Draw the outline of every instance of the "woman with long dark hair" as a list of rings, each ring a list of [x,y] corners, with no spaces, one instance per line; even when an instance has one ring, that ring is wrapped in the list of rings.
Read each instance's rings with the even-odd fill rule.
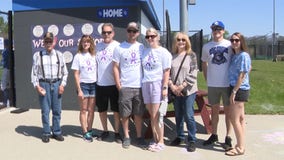
[[[226,155],[233,156],[240,155],[244,154],[245,150],[245,115],[244,104],[248,101],[249,95],[250,86],[249,81],[249,73],[251,69],[251,62],[250,55],[248,54],[244,36],[240,33],[237,32],[232,35],[230,40],[231,42],[231,46],[233,50],[233,54],[230,65],[229,70],[229,77],[231,89],[230,104],[229,109],[230,113],[229,114],[230,120],[233,126],[237,142],[236,146],[230,150],[226,152]]]

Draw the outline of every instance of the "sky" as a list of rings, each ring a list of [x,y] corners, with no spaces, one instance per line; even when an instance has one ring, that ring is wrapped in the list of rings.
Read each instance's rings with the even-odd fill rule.
[[[215,21],[221,21],[225,24],[225,28],[231,35],[235,32],[240,32],[247,37],[259,35],[271,35],[273,32],[273,0],[195,0],[196,4],[188,6],[188,11],[189,17],[188,21],[189,25],[189,30],[198,30],[203,29],[204,34],[211,34],[210,25]],[[170,17],[171,29],[176,31],[180,30],[179,8],[179,4],[180,0],[155,0],[151,0],[156,10],[156,12],[160,20],[161,26],[163,25],[163,1],[164,1],[164,8],[168,10]],[[275,0],[275,33],[279,33],[280,35],[284,36],[284,0]]]
[[[284,0],[275,0],[275,23],[273,23],[273,0],[195,0],[196,4],[188,6],[188,11],[189,17],[188,21],[189,25],[189,30],[199,30],[203,29],[204,35],[211,33],[210,26],[215,20],[222,21],[225,25],[225,29],[231,34],[235,32],[240,32],[247,37],[254,36],[271,35],[273,32],[273,24],[275,24],[275,33],[284,36]],[[174,32],[180,30],[179,8],[179,4],[180,0],[151,0],[154,6],[161,25],[163,27],[163,2],[164,4],[164,9],[169,11],[170,18],[171,28]],[[0,0],[0,10],[5,12],[12,9],[12,0]]]

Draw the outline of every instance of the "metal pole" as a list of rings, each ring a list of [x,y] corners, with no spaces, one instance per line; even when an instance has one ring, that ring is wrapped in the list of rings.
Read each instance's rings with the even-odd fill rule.
[[[163,15],[162,13],[163,17],[163,28],[162,26],[163,31],[164,32],[162,32],[164,36],[165,32],[164,34],[165,30],[165,4],[164,0],[163,1],[163,5],[162,3],[163,9]]]
[[[180,31],[187,33],[188,33],[188,5],[187,0],[180,0]]]
[[[273,61],[277,61],[276,60],[274,53],[274,49],[275,39],[275,0],[273,0],[273,26],[272,41],[272,57]]]
[[[9,42],[10,57],[9,57],[10,62],[9,66],[10,64],[10,101],[11,99],[10,104],[11,106],[16,107],[16,98],[15,81],[15,75],[14,68],[15,70],[14,63],[14,58],[13,41],[13,30],[12,15],[12,11],[8,11],[8,33],[10,44]]]

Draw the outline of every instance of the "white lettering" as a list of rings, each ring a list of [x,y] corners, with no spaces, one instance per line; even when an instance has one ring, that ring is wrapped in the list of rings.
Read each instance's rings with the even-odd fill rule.
[[[33,42],[34,49],[35,48],[44,47],[44,43],[43,40],[37,40],[39,41],[36,40],[31,41]]]
[[[105,18],[112,17],[110,18],[117,17],[123,17],[123,9],[103,9],[103,17]]]
[[[62,39],[58,41],[60,42],[58,43],[59,47],[69,47],[72,46],[70,47],[74,46],[74,45],[73,41],[74,43],[73,39],[63,40]]]

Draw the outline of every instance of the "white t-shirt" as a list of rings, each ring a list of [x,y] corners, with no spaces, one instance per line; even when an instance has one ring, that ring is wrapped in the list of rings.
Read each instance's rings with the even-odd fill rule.
[[[113,58],[113,54],[114,48],[120,44],[120,43],[116,41],[112,41],[112,42],[108,44],[103,42],[97,44],[96,47],[96,55],[97,65],[98,71],[97,84],[101,86],[106,86],[115,85],[115,84],[112,67],[113,67],[112,62]]]
[[[172,57],[171,53],[165,48],[163,47],[159,47],[157,48],[148,48],[144,50],[142,56],[142,60],[143,74],[142,83],[147,82],[161,81],[163,78],[163,70],[168,69],[166,68],[171,68],[171,63]]]
[[[88,52],[89,53],[77,53],[74,58],[72,64],[71,69],[74,70],[79,70],[80,74],[80,82],[87,83],[93,83],[97,81],[97,72],[96,74],[97,69],[96,64],[96,60],[95,56],[90,56],[92,55]]]
[[[230,41],[224,39],[220,42],[215,42],[213,41],[209,42],[203,46],[202,53],[202,61],[208,63],[207,72],[207,86],[212,87],[229,87],[229,83],[228,72],[230,61],[232,54],[232,52],[229,46],[231,45]]]
[[[144,46],[140,43],[136,42],[133,44],[123,41],[119,46],[115,48],[114,52],[113,61],[119,63],[120,73],[120,80],[122,87],[141,88],[142,75],[141,58]]]

